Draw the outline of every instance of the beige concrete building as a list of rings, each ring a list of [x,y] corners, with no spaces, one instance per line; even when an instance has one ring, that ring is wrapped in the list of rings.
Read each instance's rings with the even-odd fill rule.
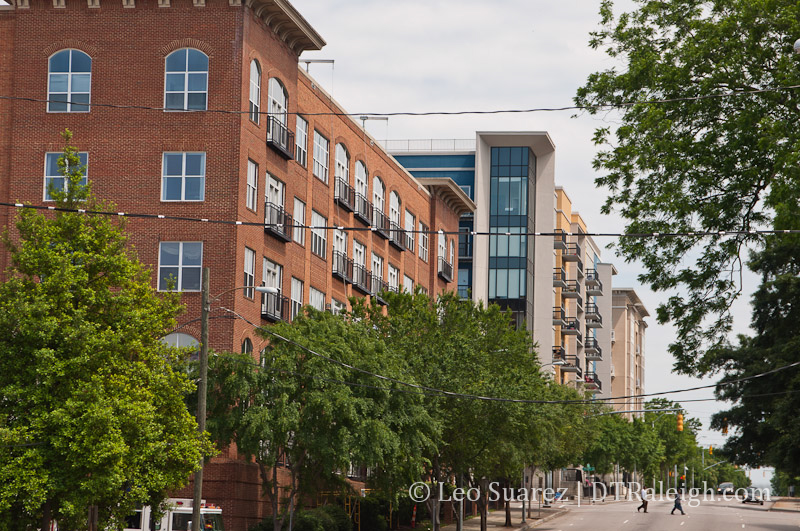
[[[640,410],[644,408],[644,398],[636,395],[644,394],[644,380],[645,360],[644,349],[647,324],[644,319],[650,315],[633,288],[614,288],[612,305],[613,322],[612,341],[612,367],[611,390],[612,396],[630,396],[630,399],[615,401],[615,409],[619,411]],[[630,413],[625,415],[630,418],[637,414]]]

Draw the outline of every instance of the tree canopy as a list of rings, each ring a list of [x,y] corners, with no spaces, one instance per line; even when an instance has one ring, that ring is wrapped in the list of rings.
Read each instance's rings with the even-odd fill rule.
[[[800,35],[800,6],[791,0],[637,0],[634,11],[614,14],[612,1],[604,0],[600,7],[601,27],[592,34],[591,47],[605,50],[616,66],[591,74],[574,99],[578,105],[593,106],[589,114],[607,113],[609,106],[618,108],[619,126],[598,128],[594,140],[601,149],[593,163],[602,174],[595,182],[611,191],[602,211],[618,211],[627,222],[626,233],[649,233],[743,231],[735,236],[635,238],[621,238],[617,248],[627,260],[640,260],[646,269],[641,279],[657,291],[670,292],[670,297],[657,308],[658,321],[675,323],[678,338],[670,346],[677,370],[685,373],[714,371],[714,351],[725,346],[731,326],[730,305],[741,291],[742,250],[762,239],[750,230],[768,228],[787,200],[796,199],[800,172],[800,132],[797,128],[800,95],[794,86],[800,84],[800,57],[792,52],[793,43]]]
[[[183,486],[211,446],[197,431],[197,424],[182,400],[194,387],[185,375],[172,369],[180,353],[159,341],[174,325],[181,308],[177,299],[158,295],[151,286],[150,273],[133,255],[123,228],[106,216],[64,212],[41,214],[32,209],[22,209],[16,222],[16,233],[4,236],[12,264],[0,286],[0,517],[1,527],[49,528],[49,517],[56,518],[64,530],[86,526],[87,506],[98,505],[101,527],[117,524],[139,504],[162,501],[167,490]],[[83,171],[75,148],[69,145],[71,133],[63,134],[67,145],[58,163],[66,179],[63,189],[50,189],[58,207],[112,210],[111,205],[99,205],[81,182]]]

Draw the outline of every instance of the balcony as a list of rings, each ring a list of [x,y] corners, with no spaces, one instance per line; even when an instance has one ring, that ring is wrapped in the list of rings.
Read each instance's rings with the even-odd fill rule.
[[[353,260],[348,259],[347,255],[339,251],[334,251],[332,258],[332,275],[346,282],[352,282],[353,272]]]
[[[577,260],[576,263],[576,269],[578,278],[582,278],[584,277],[584,273],[583,264],[581,260]]]
[[[283,207],[266,201],[265,206],[265,232],[266,232],[285,242],[292,241],[293,218],[284,209]]]
[[[583,312],[583,301],[582,297],[579,296],[575,298],[576,304],[576,308],[578,313]]]
[[[581,250],[580,246],[576,243],[567,243],[566,246],[562,253],[562,260],[567,261],[576,261],[580,260]]]
[[[585,357],[587,361],[602,361],[602,350],[596,338],[590,337],[586,339],[584,347]]]
[[[352,281],[353,287],[365,295],[371,294],[372,282],[372,276],[368,270],[364,266],[354,263],[352,267]]]
[[[355,202],[354,217],[358,219],[368,226],[372,225],[372,213],[373,207],[369,200],[361,194],[357,193],[355,195]]]
[[[389,231],[389,220],[387,216],[378,208],[373,206],[372,219],[373,231],[380,236],[385,239],[389,239],[390,232]]]
[[[553,274],[553,287],[557,288],[561,288],[563,290],[567,288],[567,278],[565,270],[562,268],[555,268]]]
[[[560,326],[562,327],[566,325],[566,315],[565,310],[561,307],[554,307],[553,310],[553,325]]]
[[[591,303],[586,306],[585,314],[586,328],[597,328],[602,327],[602,316],[600,315],[598,305]]]
[[[579,378],[582,373],[578,357],[574,355],[567,355],[563,346],[553,346],[552,350],[553,354],[552,360],[553,364],[557,364],[562,372],[575,372]]]
[[[574,298],[579,297],[579,284],[577,280],[568,280],[565,282],[566,286],[562,290],[561,295],[565,298]]]
[[[267,144],[285,159],[289,160],[293,159],[295,146],[294,133],[290,131],[286,125],[281,121],[279,116],[272,115],[268,117],[267,126]]]
[[[561,229],[555,229],[554,232],[555,233],[554,238],[554,249],[558,250],[567,251],[567,239],[565,231]]]
[[[447,282],[452,282],[453,278],[453,266],[444,259],[444,257],[438,257],[438,276],[442,279]]]
[[[378,302],[385,305],[386,303],[385,299],[382,297],[383,293],[388,291],[389,289],[388,283],[383,281],[381,277],[372,274],[371,279],[371,287],[370,291],[371,295],[375,297]]]
[[[586,270],[585,274],[585,278],[586,294],[593,296],[601,296],[603,292],[602,282],[600,281],[598,273],[596,269],[591,268]]]
[[[289,298],[283,296],[278,293],[262,293],[261,312],[261,319],[268,321],[273,322],[290,320],[289,305]]]
[[[394,222],[390,222],[389,226],[390,230],[390,234],[389,241],[390,245],[401,251],[405,251],[406,249],[405,242],[406,238],[406,234],[399,224]]]
[[[580,335],[580,324],[577,318],[571,317],[564,318],[564,323],[561,328],[561,333],[565,335]]]
[[[596,373],[587,371],[584,376],[584,384],[587,389],[595,391],[600,392],[602,388],[601,382]]]
[[[348,211],[353,211],[355,206],[355,189],[349,185],[348,182],[341,178],[337,178],[335,185],[335,194],[334,199],[342,208]]]

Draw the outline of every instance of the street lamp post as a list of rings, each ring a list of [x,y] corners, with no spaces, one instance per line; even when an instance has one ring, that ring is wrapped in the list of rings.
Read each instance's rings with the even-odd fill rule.
[[[207,391],[208,354],[209,332],[209,322],[210,304],[229,292],[241,289],[253,289],[261,293],[278,293],[276,288],[261,286],[257,287],[251,286],[240,286],[229,289],[212,298],[209,292],[209,280],[210,270],[207,266],[202,269],[201,294],[201,341],[199,355],[198,401],[197,412],[198,434],[204,433],[206,424]],[[204,459],[201,458],[198,471],[195,473],[192,521],[192,531],[201,531],[201,510],[202,490]]]

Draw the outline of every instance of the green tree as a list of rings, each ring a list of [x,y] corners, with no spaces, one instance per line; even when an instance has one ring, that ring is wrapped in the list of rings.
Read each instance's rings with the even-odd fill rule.
[[[167,491],[184,485],[202,457],[211,451],[210,442],[197,434],[197,424],[182,402],[194,385],[172,366],[180,353],[159,341],[173,327],[181,308],[176,297],[158,295],[151,286],[151,274],[133,255],[123,228],[106,216],[64,212],[42,215],[32,209],[22,209],[18,217],[13,238],[7,230],[5,241],[12,263],[0,288],[0,467],[0,520],[2,527],[48,529],[51,517],[57,519],[62,530],[86,527],[87,506],[98,505],[101,527],[116,525],[139,504],[161,502]],[[81,181],[84,172],[68,131],[64,131],[65,150],[58,162],[67,183],[62,190],[50,188],[57,207],[111,210],[112,206],[98,204]]]
[[[677,371],[688,373],[713,371],[713,352],[724,346],[731,327],[730,306],[741,290],[742,249],[761,238],[747,231],[764,227],[788,197],[795,197],[800,174],[800,131],[795,127],[800,113],[797,90],[769,90],[759,93],[746,92],[800,84],[800,56],[792,53],[792,44],[800,35],[800,5],[792,0],[638,0],[634,11],[614,15],[611,0],[603,0],[600,11],[602,27],[592,34],[591,47],[605,50],[616,66],[591,74],[574,99],[578,105],[600,105],[589,113],[607,113],[607,106],[620,106],[618,128],[603,127],[596,130],[595,143],[602,148],[593,163],[603,174],[595,182],[611,191],[602,211],[617,210],[627,222],[627,233],[725,231],[744,231],[737,236],[636,238],[621,238],[618,248],[627,260],[641,260],[646,270],[640,278],[655,290],[672,293],[657,310],[658,322],[674,322],[678,337],[670,347]]]
[[[679,475],[683,475],[684,466],[689,466],[697,456],[697,442],[696,437],[701,425],[698,419],[687,417],[686,411],[682,409],[679,403],[660,398],[651,400],[646,403],[646,409],[676,409],[680,411],[670,412],[646,412],[644,422],[651,423],[663,448],[663,457],[659,463],[660,480],[664,483],[665,488],[671,486],[670,473],[676,469]],[[683,431],[677,431],[677,413],[684,414],[684,426]]]

